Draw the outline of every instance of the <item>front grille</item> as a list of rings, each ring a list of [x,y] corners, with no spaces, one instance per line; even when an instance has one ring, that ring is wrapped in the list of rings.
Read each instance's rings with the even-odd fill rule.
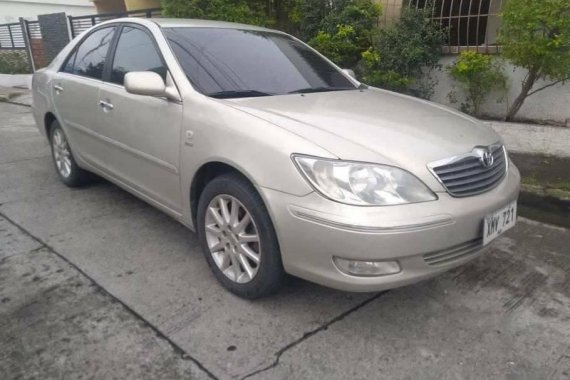
[[[476,254],[482,247],[482,238],[478,238],[446,249],[429,253],[423,255],[424,261],[431,266],[444,265],[467,257]]]
[[[431,163],[428,166],[432,172],[438,179],[449,193],[455,197],[465,197],[483,193],[488,191],[498,185],[505,176],[507,171],[507,160],[506,151],[501,144],[495,144],[488,147],[480,147],[476,148],[470,153]],[[488,152],[493,156],[493,163],[489,166],[484,166],[483,153]]]

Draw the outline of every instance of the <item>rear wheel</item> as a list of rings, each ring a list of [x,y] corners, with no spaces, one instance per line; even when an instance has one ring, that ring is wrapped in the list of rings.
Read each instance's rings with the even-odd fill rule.
[[[56,170],[63,183],[70,187],[75,187],[80,186],[87,182],[89,178],[89,173],[79,167],[74,158],[67,138],[63,130],[57,121],[55,121],[51,124],[50,133],[50,139],[52,156]]]
[[[199,200],[197,220],[201,245],[207,261],[215,276],[222,285],[235,294],[244,298],[253,299],[268,295],[278,290],[282,284],[285,276],[282,265],[278,242],[270,217],[261,198],[252,185],[244,178],[236,174],[226,174],[212,180],[205,188]]]

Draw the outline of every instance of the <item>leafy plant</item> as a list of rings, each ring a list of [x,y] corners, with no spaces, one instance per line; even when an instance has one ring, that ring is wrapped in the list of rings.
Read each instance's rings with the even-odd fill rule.
[[[402,75],[392,70],[380,70],[379,67],[381,66],[380,55],[377,50],[370,48],[362,54],[362,59],[360,63],[360,70],[363,74],[362,77],[362,81],[371,85],[378,86],[393,91],[406,93],[413,83],[413,79]]]
[[[453,79],[460,83],[467,94],[467,104],[463,107],[463,110],[478,117],[481,116],[481,106],[486,97],[494,90],[506,90],[507,79],[498,60],[489,55],[486,55],[471,51],[463,51],[455,62],[446,68]]]
[[[178,18],[194,18],[226,21],[265,26],[269,26],[274,24],[275,20],[269,17],[269,12],[267,8],[267,2],[260,0],[166,0],[162,0],[163,15]]]
[[[547,88],[570,79],[570,0],[509,0],[504,7],[502,24],[499,35],[499,43],[503,46],[502,55],[514,64],[527,70],[527,74],[523,80],[520,92],[507,112],[506,120],[511,120],[515,117],[527,98]],[[549,82],[541,87],[534,88],[538,80],[545,80]]]
[[[435,83],[430,74],[434,69],[439,69],[439,60],[441,56],[441,47],[444,40],[445,32],[440,26],[433,22],[431,15],[431,6],[424,9],[404,8],[399,21],[389,29],[381,30],[374,42],[373,48],[374,54],[374,59],[371,51],[363,55],[360,69],[364,82],[376,86],[425,98],[431,97]]]
[[[30,73],[30,67],[28,63],[27,57],[23,54],[19,52],[15,51],[0,51],[0,73],[5,74],[25,74]]]
[[[339,26],[334,35],[323,31],[318,32],[317,36],[310,40],[310,44],[317,50],[342,67],[349,68],[353,67],[358,61],[360,51],[359,47],[354,44],[356,33],[353,27],[349,25],[339,25]]]
[[[326,13],[322,19],[319,30],[316,36],[309,40],[309,44],[339,65],[346,68],[353,68],[359,61],[363,52],[369,49],[372,44],[373,36],[378,18],[381,12],[381,7],[370,0],[338,0],[327,4],[323,2],[322,12]],[[304,25],[304,31],[310,30],[313,26]]]

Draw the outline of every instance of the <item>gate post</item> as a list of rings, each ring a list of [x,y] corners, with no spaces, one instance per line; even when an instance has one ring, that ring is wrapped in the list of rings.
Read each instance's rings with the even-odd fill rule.
[[[25,48],[28,59],[32,73],[34,73],[36,70],[34,59],[32,52],[28,26],[27,21],[22,17],[20,17],[19,20],[22,32]]]
[[[66,14],[62,12],[62,13],[47,14],[38,16],[38,19],[42,36],[44,48],[44,53],[47,63],[51,62],[56,56],[70,41]]]

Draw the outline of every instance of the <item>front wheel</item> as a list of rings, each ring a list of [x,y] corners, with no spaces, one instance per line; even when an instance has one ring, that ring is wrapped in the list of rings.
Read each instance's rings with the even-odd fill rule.
[[[253,299],[265,296],[275,292],[281,287],[285,277],[278,243],[271,219],[261,198],[252,185],[244,178],[235,174],[228,174],[217,177],[207,184],[199,200],[197,220],[200,242],[208,264],[219,282],[230,291],[243,298]]]
[[[75,187],[80,186],[87,182],[89,178],[89,173],[80,168],[77,164],[74,158],[66,136],[63,130],[57,121],[54,121],[51,126],[50,131],[50,139],[52,156],[57,173],[64,184],[70,187]]]

